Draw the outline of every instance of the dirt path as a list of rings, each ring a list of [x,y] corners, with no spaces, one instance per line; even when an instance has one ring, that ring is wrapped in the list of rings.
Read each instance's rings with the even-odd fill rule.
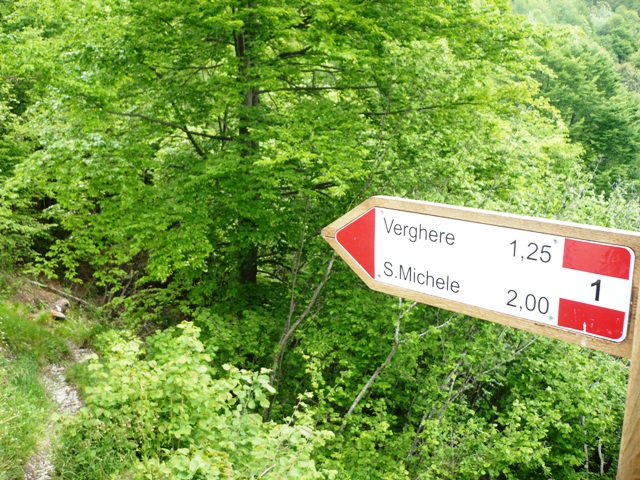
[[[57,411],[62,414],[71,415],[75,414],[83,405],[82,401],[77,390],[66,382],[64,374],[65,368],[59,365],[53,364],[44,369],[42,382],[47,392],[57,403]],[[25,468],[25,480],[50,480],[54,471],[54,467],[51,460],[51,440],[55,433],[56,425],[53,421],[48,424],[47,429],[37,451],[29,460]],[[87,349],[83,349],[69,343],[73,362],[78,363],[84,362],[91,351]]]

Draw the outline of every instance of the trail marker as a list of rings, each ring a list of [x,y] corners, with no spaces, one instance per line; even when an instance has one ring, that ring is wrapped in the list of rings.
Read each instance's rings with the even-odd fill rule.
[[[566,341],[632,359],[618,474],[618,480],[640,479],[640,334],[635,334],[639,327],[638,290],[640,279],[640,233],[631,232],[389,197],[372,197],[325,228],[322,233],[325,239],[369,287],[375,290]]]

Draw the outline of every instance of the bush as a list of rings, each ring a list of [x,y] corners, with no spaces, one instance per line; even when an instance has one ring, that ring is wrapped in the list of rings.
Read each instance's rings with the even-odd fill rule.
[[[255,409],[268,407],[268,395],[273,393],[266,370],[256,373],[225,365],[218,371],[211,366],[211,359],[198,339],[199,330],[190,323],[183,323],[177,327],[157,334],[149,339],[145,349],[140,340],[132,336],[111,332],[106,335],[106,353],[101,363],[95,355],[89,366],[94,386],[87,389],[86,406],[77,417],[68,421],[63,436],[65,442],[56,455],[60,478],[210,479],[231,478],[293,478],[310,479],[332,477],[332,472],[318,472],[311,457],[312,450],[332,434],[314,430],[309,424],[310,415],[301,399],[296,413],[283,424],[263,421]]]

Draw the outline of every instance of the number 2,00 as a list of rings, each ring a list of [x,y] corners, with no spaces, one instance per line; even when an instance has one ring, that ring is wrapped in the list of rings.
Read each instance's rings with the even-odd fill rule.
[[[544,314],[548,313],[549,309],[549,300],[545,297],[540,297],[538,298],[532,294],[528,294],[525,298],[524,306],[528,311],[532,312],[537,310],[539,313]],[[518,293],[514,290],[509,290],[508,294],[512,296],[506,304],[506,305],[511,307],[518,308],[522,311],[522,306],[515,303],[518,297]]]

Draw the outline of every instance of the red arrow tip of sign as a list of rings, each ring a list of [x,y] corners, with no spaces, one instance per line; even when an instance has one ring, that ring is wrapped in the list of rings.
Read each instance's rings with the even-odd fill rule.
[[[336,240],[371,277],[375,279],[375,209],[372,209],[366,213],[342,228],[336,234]]]

